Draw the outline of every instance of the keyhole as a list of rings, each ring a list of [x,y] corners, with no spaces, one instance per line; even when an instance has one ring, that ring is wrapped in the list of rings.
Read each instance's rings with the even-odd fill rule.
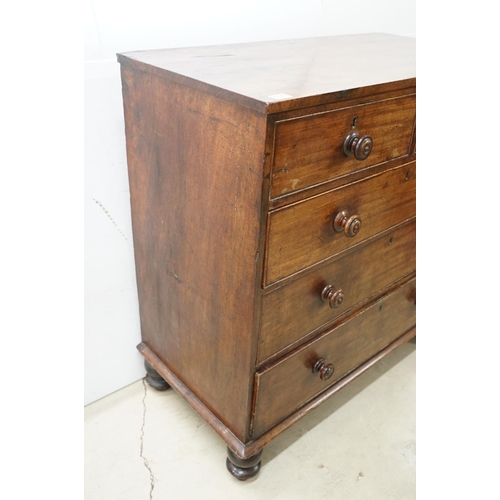
[[[410,177],[410,172],[408,171],[407,173],[406,171],[406,175],[405,180],[408,181]]]
[[[355,116],[352,123],[352,126],[351,126],[353,129],[356,128],[358,119],[358,116]]]
[[[392,236],[389,240],[388,245],[391,245],[393,241],[393,240]]]

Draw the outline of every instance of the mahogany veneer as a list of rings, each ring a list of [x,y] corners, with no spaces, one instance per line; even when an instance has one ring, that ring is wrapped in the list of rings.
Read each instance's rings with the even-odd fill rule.
[[[117,55],[121,66],[134,242],[142,338],[139,348],[147,363],[147,381],[162,391],[171,385],[209,424],[228,445],[227,469],[241,481],[258,474],[263,446],[415,334],[415,44],[413,39],[377,34],[135,52]]]

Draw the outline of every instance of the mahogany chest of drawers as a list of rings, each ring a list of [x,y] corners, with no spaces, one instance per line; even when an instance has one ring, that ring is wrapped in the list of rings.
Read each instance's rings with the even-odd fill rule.
[[[415,335],[415,98],[415,44],[414,39],[376,34],[137,52],[117,55],[121,65],[134,242],[142,336],[139,350],[146,360],[147,382],[159,389],[173,388],[203,417],[228,445],[227,468],[241,480],[258,473],[262,449],[267,443],[383,357]]]

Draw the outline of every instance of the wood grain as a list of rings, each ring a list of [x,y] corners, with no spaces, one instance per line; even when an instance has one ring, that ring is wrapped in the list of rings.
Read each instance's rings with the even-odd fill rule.
[[[386,356],[405,343],[415,338],[416,329],[412,328],[400,337],[380,351],[378,353],[317,396],[308,402],[295,412],[258,438],[249,440],[245,443],[241,442],[205,405],[198,399],[189,390],[144,343],[139,344],[138,349],[144,357],[161,375],[171,386],[208,424],[236,455],[244,459],[250,458],[256,454],[270,442],[343,388]]]
[[[416,324],[414,298],[415,280],[413,279],[396,291],[378,301],[346,322],[256,375],[256,387],[255,418],[253,427],[254,435],[259,436],[282,419],[295,411],[302,405],[349,372],[370,358]],[[323,358],[334,366],[334,375],[326,382],[320,379],[318,375],[312,372],[312,367],[319,358]]]
[[[377,93],[406,87],[415,81],[415,39],[385,34],[366,34],[273,41],[203,47],[194,47],[131,52],[118,55],[119,61],[128,64],[137,69],[206,93],[264,112],[272,113]],[[289,96],[282,98],[272,97],[281,94]]]
[[[415,92],[414,39],[375,34],[138,52],[117,55],[121,65],[134,241],[142,336],[139,349],[151,366],[202,416],[240,459],[248,459],[260,452],[264,445],[410,337],[414,320],[413,288],[407,297],[404,291],[414,274],[415,159],[414,114]],[[374,150],[362,163],[338,154],[345,135],[352,130],[354,115],[358,132],[373,136]],[[333,230],[331,221],[339,211],[362,218],[361,232],[350,238]],[[320,289],[326,282],[344,287],[345,300],[336,311],[317,299]],[[336,366],[333,378],[323,382],[308,364],[315,355]]]
[[[261,333],[259,343],[259,363],[263,362],[272,355],[352,309],[360,302],[383,290],[397,280],[413,272],[416,267],[415,242],[415,219],[359,246],[350,252],[312,272],[264,296],[262,300],[262,314]],[[329,283],[344,291],[344,300],[338,308],[333,309],[326,303],[321,300],[321,292]]]
[[[218,435],[223,439],[230,448],[242,458],[250,457],[244,453],[244,445],[242,441],[236,437],[228,427],[199,399],[192,392],[165,364],[143,341],[137,347],[138,350],[145,359],[180,396],[197,412]]]
[[[408,156],[410,148],[415,118],[415,95],[359,105],[328,112],[277,122],[275,132],[275,150],[272,177],[271,197],[275,198],[364,168],[402,156]],[[346,136],[353,131],[372,137],[374,144],[373,149],[369,157],[361,161],[345,155],[343,151],[343,143]]]
[[[266,117],[248,109],[195,91],[122,65],[122,77],[134,241],[142,336],[144,342],[234,434],[244,441],[248,430],[256,346],[254,318],[255,287],[259,242],[263,155],[261,151],[265,137]]]
[[[395,340],[364,363],[352,371],[314,398],[309,401],[292,414],[267,431],[261,436],[245,444],[241,451],[242,455],[250,457],[265,446],[274,439],[327,400],[350,383],[355,379],[402,345],[414,339],[416,334],[416,327],[409,330]]]
[[[286,207],[270,212],[266,258],[265,285],[270,284],[335,255],[369,237],[415,216],[415,196],[416,174],[415,163],[410,163],[380,174]],[[333,218],[340,212],[345,210],[349,215],[358,214],[362,221],[362,227],[358,235],[349,239],[341,232],[334,232],[332,225]]]

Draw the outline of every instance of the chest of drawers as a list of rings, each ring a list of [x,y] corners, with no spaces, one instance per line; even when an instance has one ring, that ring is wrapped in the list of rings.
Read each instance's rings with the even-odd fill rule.
[[[227,468],[242,481],[258,473],[262,451],[267,443],[390,352],[415,335],[415,100],[416,92],[414,39],[376,34],[137,52],[117,55],[121,66],[134,243],[142,337],[139,350],[145,358],[148,383],[159,389],[173,388],[203,417],[228,446]]]

